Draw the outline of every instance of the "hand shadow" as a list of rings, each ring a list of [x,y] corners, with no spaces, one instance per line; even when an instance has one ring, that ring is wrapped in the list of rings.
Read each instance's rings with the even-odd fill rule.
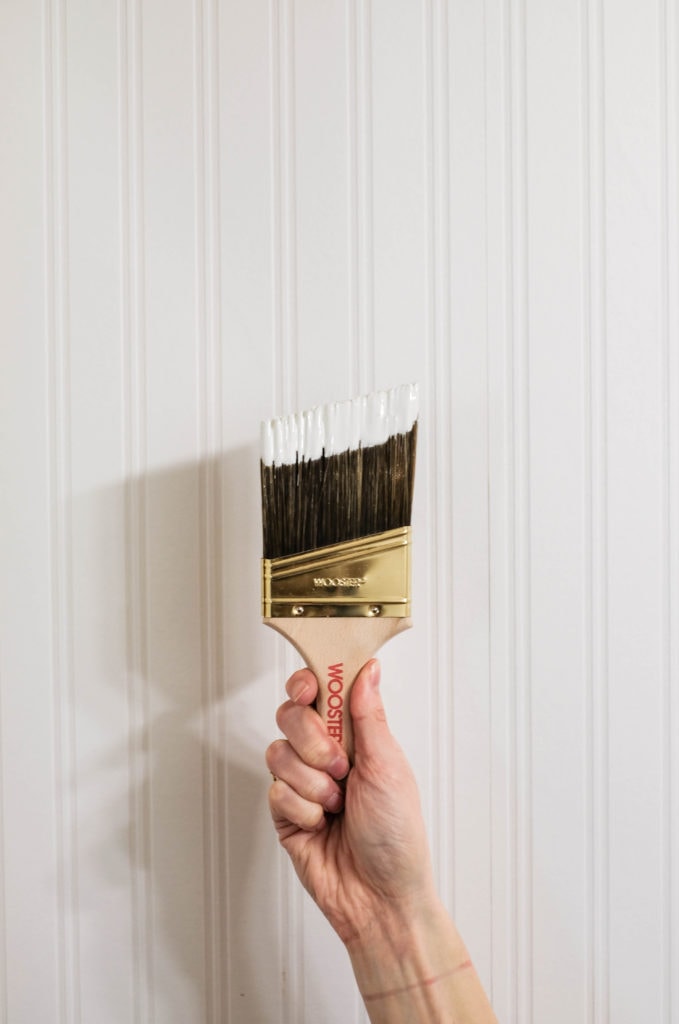
[[[218,459],[167,468],[78,498],[73,521],[87,523],[89,531],[102,531],[95,544],[106,557],[92,572],[117,577],[99,580],[102,608],[88,611],[101,625],[104,647],[113,633],[124,648],[125,672],[104,672],[79,693],[77,715],[88,721],[108,715],[113,699],[117,709],[117,727],[100,720],[95,724],[107,752],[79,771],[78,785],[86,815],[91,804],[91,819],[81,824],[92,837],[81,868],[89,880],[93,910],[113,886],[129,902],[126,912],[130,933],[130,968],[136,988],[132,998],[143,1014],[152,1005],[157,1020],[174,1021],[237,1019],[253,1024],[275,1019],[280,999],[280,954],[273,912],[279,897],[278,849],[270,827],[266,799],[269,781],[262,756],[273,732],[275,640],[261,625],[259,602],[260,535],[258,457],[254,446],[230,451]],[[111,779],[117,780],[113,798],[102,805],[101,794],[111,792]],[[122,566],[111,552],[112,542],[122,549]]]

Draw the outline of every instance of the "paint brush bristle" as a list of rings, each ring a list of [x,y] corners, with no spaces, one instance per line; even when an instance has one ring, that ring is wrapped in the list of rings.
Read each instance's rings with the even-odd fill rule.
[[[408,385],[270,420],[262,423],[261,468],[264,558],[279,558],[410,525],[414,478],[418,406],[417,385]]]

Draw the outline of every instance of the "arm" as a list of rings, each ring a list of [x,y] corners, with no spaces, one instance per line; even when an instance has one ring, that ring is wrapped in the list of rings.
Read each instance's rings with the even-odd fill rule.
[[[430,1024],[435,1021],[463,1024],[494,1024],[496,1020],[464,944],[437,896],[415,779],[406,758],[388,728],[379,690],[379,664],[374,660],[363,668],[351,691],[351,709],[355,734],[355,762],[351,770],[341,749],[311,706],[316,696],[316,680],[306,668],[294,674],[286,686],[290,699],[279,708],[277,721],[286,738],[275,742],[267,749],[267,763],[275,778],[270,790],[270,808],[279,839],[291,858],[296,872],[346,946],[372,1024]],[[345,790],[338,784],[347,775]]]

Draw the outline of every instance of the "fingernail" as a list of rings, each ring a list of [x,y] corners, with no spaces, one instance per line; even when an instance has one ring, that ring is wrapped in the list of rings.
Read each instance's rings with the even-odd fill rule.
[[[292,688],[291,696],[291,700],[296,703],[300,702],[309,691],[309,685],[303,682],[299,682],[296,686]]]
[[[380,678],[380,664],[377,659],[373,659],[369,664],[368,668],[369,670],[369,682],[374,689],[378,686]]]
[[[326,802],[325,807],[331,813],[336,814],[341,810],[343,803],[343,796],[339,791],[331,795]]]

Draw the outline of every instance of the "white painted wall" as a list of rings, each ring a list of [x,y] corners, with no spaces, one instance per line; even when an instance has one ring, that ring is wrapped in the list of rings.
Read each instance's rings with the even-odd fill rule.
[[[3,1024],[277,1024],[341,1024],[364,1020],[343,951],[293,878],[268,823],[263,750],[274,734],[273,714],[296,658],[259,621],[258,423],[262,417],[415,379],[422,383],[423,409],[415,514],[415,630],[384,650],[389,717],[420,779],[440,886],[506,1024],[679,1024],[679,7],[672,0],[5,0],[0,5],[0,316],[2,344],[0,651],[0,1017]]]

